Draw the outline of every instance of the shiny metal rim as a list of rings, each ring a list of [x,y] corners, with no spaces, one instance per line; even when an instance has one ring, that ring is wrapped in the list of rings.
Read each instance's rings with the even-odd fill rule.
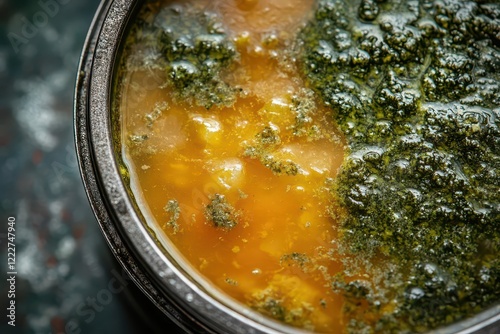
[[[223,304],[191,281],[186,272],[180,269],[173,258],[163,253],[153,238],[144,226],[135,210],[119,172],[113,149],[110,120],[111,110],[110,95],[112,84],[114,67],[122,36],[128,21],[140,1],[136,0],[111,0],[102,2],[91,26],[81,57],[75,95],[75,138],[80,170],[87,195],[105,237],[112,251],[125,270],[152,302],[184,332],[243,333],[278,333],[303,332],[276,323],[254,314],[238,311]],[[433,331],[428,334],[493,334],[500,333],[500,304],[473,317],[444,328]]]

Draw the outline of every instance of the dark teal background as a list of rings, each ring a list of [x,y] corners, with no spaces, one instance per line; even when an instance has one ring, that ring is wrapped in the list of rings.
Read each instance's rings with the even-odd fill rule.
[[[150,305],[130,281],[123,278],[121,270],[110,253],[89,206],[77,167],[73,136],[73,95],[79,58],[86,34],[98,5],[98,0],[0,0],[0,333],[150,333],[151,329],[143,321]],[[11,216],[16,218],[16,327],[8,326],[7,310],[10,300],[7,296],[7,219]]]

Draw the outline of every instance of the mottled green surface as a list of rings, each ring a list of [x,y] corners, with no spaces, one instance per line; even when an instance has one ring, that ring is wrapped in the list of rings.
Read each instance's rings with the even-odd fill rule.
[[[147,4],[142,10],[141,17],[136,23],[130,44],[143,49],[144,56],[137,60],[137,64],[143,68],[151,69],[155,68],[164,71],[165,76],[161,85],[172,87],[176,98],[180,101],[186,101],[210,109],[213,105],[226,106],[232,105],[239,90],[222,80],[222,73],[231,69],[238,56],[236,49],[231,39],[227,35],[219,16],[194,5],[190,6],[170,5],[157,9],[161,4],[153,2]]]
[[[334,280],[334,289],[348,297],[346,312],[353,311],[349,329],[354,333],[423,332],[473,314],[500,299],[500,34],[500,4],[465,1],[364,1],[354,3],[343,1],[319,1],[314,18],[301,33],[300,59],[302,70],[308,82],[326,104],[335,112],[336,120],[347,139],[349,152],[332,192],[348,213],[340,228],[343,238],[338,251],[358,255],[346,263],[346,274]],[[353,279],[358,273],[366,273],[371,277],[366,281]],[[361,304],[365,313],[354,312]]]

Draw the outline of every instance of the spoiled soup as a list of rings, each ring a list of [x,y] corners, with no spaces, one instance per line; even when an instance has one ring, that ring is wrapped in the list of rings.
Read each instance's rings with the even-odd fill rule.
[[[115,90],[115,112],[125,176],[148,224],[155,227],[206,280],[236,300],[273,319],[310,331],[340,333],[403,333],[424,332],[473,315],[500,300],[499,164],[500,138],[498,129],[500,53],[498,49],[498,7],[452,2],[265,0],[205,0],[197,1],[146,1],[127,37]],[[456,39],[454,12],[463,4],[462,20],[472,17],[490,18],[488,30],[478,37],[477,20],[463,23],[462,39]]]

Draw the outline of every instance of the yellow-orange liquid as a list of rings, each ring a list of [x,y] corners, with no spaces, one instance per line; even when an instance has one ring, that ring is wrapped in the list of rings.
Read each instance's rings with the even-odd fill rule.
[[[276,299],[286,311],[302,312],[302,317],[281,319],[291,324],[320,332],[339,332],[342,327],[342,297],[332,292],[330,277],[341,271],[341,263],[329,252],[336,237],[336,223],[327,212],[335,204],[328,189],[329,179],[334,178],[344,157],[344,144],[327,110],[317,107],[308,126],[315,126],[321,135],[313,138],[293,134],[297,115],[293,108],[292,97],[303,93],[304,85],[291,62],[282,62],[276,57],[310,13],[314,1],[286,0],[220,0],[183,2],[187,5],[201,6],[220,13],[241,55],[237,68],[225,77],[228,82],[241,86],[247,94],[238,98],[232,107],[214,107],[210,109],[174,101],[168,88],[160,88],[165,76],[161,71],[133,70],[124,74],[119,104],[122,120],[123,156],[129,168],[134,191],[151,215],[145,217],[157,224],[183,255],[204,277],[234,298],[265,313],[269,311],[258,307],[267,296]],[[278,159],[288,159],[300,166],[298,175],[276,175],[260,161],[245,154],[246,148],[255,144],[257,134],[269,126],[279,131],[280,142],[269,153]],[[237,226],[229,230],[217,228],[206,219],[205,210],[214,194],[222,194],[239,213]],[[176,229],[167,223],[172,215],[164,209],[169,200],[176,200],[181,210]],[[308,258],[303,262],[294,260],[293,253]],[[273,35],[271,43],[262,43],[264,35]],[[147,139],[130,140],[147,134]]]

